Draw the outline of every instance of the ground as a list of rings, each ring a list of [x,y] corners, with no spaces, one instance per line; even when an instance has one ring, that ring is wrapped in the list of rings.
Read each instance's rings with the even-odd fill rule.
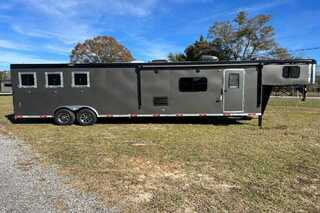
[[[52,125],[49,120],[14,124],[10,122],[12,110],[10,97],[0,97],[0,132],[13,135],[31,146],[34,152],[40,155],[42,164],[56,165],[59,169],[59,175],[63,176],[67,175],[75,177],[72,182],[72,187],[85,192],[94,192],[107,206],[127,212],[205,212],[220,211],[253,212],[259,211],[278,212],[320,212],[320,100],[310,100],[304,103],[293,99],[273,99],[266,111],[263,130],[257,127],[257,120],[235,122],[228,120],[215,120],[203,118],[189,119],[172,119],[114,120],[106,119],[91,127],[81,127],[77,126],[63,127]]]
[[[0,212],[14,212],[33,213],[56,212],[83,212],[87,213],[104,212],[114,212],[113,209],[108,209],[92,194],[84,193],[69,186],[68,183],[73,179],[56,175],[56,169],[51,166],[45,168],[39,164],[37,160],[38,156],[31,152],[30,145],[8,137],[0,136],[0,148],[1,152],[0,159]]]

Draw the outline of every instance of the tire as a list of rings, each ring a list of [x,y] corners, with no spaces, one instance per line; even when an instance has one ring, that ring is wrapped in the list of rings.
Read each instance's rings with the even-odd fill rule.
[[[67,109],[61,109],[57,111],[54,116],[54,120],[57,125],[63,125],[61,126],[72,125],[75,121],[75,114],[71,111]]]
[[[84,126],[94,125],[97,121],[97,117],[95,113],[95,112],[91,111],[93,110],[87,109],[83,109],[78,112],[77,113],[77,121],[79,125]]]

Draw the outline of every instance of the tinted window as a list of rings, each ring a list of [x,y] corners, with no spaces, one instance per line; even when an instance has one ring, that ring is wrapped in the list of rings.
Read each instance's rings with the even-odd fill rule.
[[[299,78],[300,76],[300,67],[298,66],[287,66],[283,68],[283,77],[286,78]]]
[[[88,73],[74,73],[74,86],[89,86],[88,75]]]
[[[240,74],[238,73],[230,73],[229,76],[229,80],[228,82],[229,86],[227,87],[232,88],[239,88],[240,86]]]
[[[53,73],[49,74],[47,74],[48,82],[48,86],[61,86],[62,84],[62,82],[61,75],[58,73],[51,74]]]
[[[35,79],[34,74],[21,74],[20,77],[21,75],[21,80],[20,85],[22,86],[26,86],[30,87],[35,86]]]
[[[207,78],[201,77],[194,77],[192,78],[181,78],[179,81],[179,90],[182,92],[202,92],[207,91]]]

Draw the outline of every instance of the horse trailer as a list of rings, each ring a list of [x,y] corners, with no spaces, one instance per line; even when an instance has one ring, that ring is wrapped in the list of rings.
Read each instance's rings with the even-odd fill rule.
[[[213,62],[190,62],[172,63],[168,62],[144,63],[79,64],[17,64],[11,65],[11,77],[12,81],[14,113],[15,119],[30,118],[53,118],[58,125],[72,125],[76,120],[79,125],[92,125],[101,117],[179,117],[196,116],[207,117],[211,116],[244,117],[258,116],[260,126],[273,86],[299,86],[303,89],[306,85],[315,83],[316,71],[316,60],[263,60],[261,61],[235,61]]]

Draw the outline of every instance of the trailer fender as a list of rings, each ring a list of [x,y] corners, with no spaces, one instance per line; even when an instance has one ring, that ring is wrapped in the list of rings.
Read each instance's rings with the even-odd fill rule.
[[[66,106],[60,106],[55,109],[53,115],[58,111],[56,110],[64,109],[68,109],[74,112],[76,112],[82,109],[89,109],[93,111],[96,115],[98,118],[99,116],[99,114],[97,110],[90,106],[76,105],[70,105]]]

